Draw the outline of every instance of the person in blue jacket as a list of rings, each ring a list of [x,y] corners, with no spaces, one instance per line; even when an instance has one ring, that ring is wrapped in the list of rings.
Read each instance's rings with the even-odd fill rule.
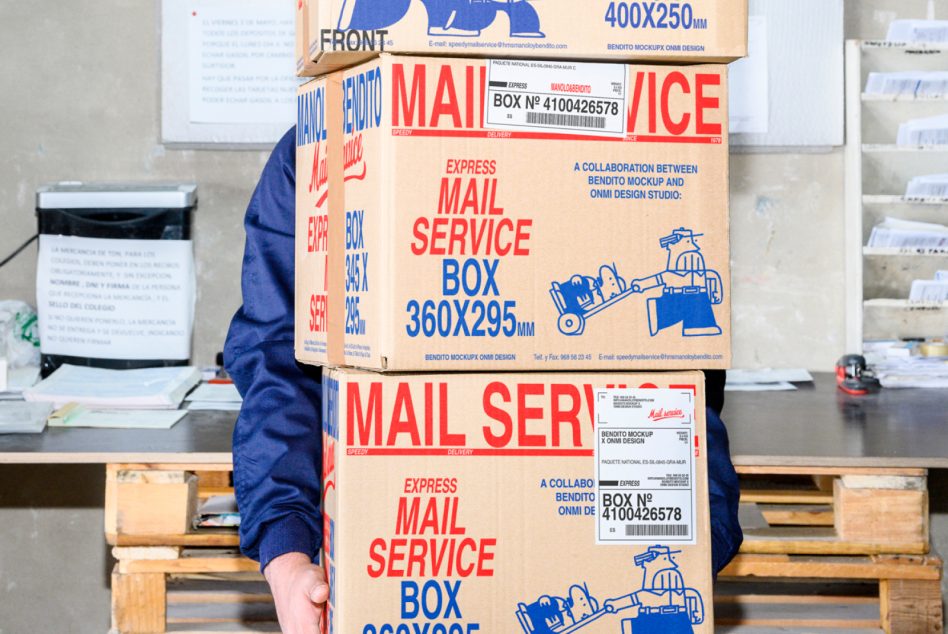
[[[319,369],[297,364],[294,353],[295,127],[279,141],[264,169],[245,216],[246,241],[242,275],[242,305],[235,315],[228,333],[224,351],[225,365],[244,400],[233,435],[234,483],[241,517],[240,538],[242,552],[259,563],[272,590],[282,630],[290,634],[316,634],[329,589],[322,569],[313,563],[322,542],[319,483],[321,471],[321,393]],[[724,371],[706,372],[708,455],[713,567],[718,572],[734,557],[743,539],[737,518],[739,493],[737,477],[730,459],[727,432],[720,418],[724,397]]]

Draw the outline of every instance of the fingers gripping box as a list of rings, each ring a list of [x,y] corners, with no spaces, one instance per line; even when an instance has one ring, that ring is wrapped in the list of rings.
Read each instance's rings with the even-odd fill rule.
[[[432,55],[516,56],[523,57],[700,62],[705,61],[727,62],[746,55],[747,0],[657,0],[635,1],[595,0],[363,0],[297,0],[297,70],[302,75],[319,75],[358,63],[381,52]]]
[[[306,84],[300,88],[297,155],[298,221],[297,248],[307,255],[297,274],[297,358],[305,363],[355,366],[382,371],[727,368],[730,358],[730,310],[726,69],[718,64],[681,67],[498,60],[428,59],[384,55],[371,63]]]
[[[703,375],[697,372],[658,374],[591,373],[394,375],[328,368],[324,372],[324,557],[331,589],[323,634],[567,634],[602,634],[712,632],[710,532],[707,484]]]

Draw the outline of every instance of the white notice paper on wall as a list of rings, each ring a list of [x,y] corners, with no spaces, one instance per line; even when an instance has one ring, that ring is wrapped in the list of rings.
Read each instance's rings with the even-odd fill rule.
[[[189,24],[189,118],[192,123],[233,123],[288,124],[294,120],[296,82],[291,62],[295,57],[295,17],[293,3],[264,0],[246,0],[224,4],[197,1],[193,3]]]
[[[43,235],[40,239],[37,278],[37,299],[42,353],[105,359],[180,360],[189,359],[196,290],[192,241],[158,240],[122,240]]]
[[[750,16],[748,24],[748,56],[731,64],[729,68],[729,133],[751,133],[764,134],[768,133],[769,115],[769,87],[767,33],[767,18],[762,16]]]

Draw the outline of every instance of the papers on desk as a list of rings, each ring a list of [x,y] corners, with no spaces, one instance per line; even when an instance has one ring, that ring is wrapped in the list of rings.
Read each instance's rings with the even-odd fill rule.
[[[948,42],[948,20],[935,20],[904,19],[891,21],[885,40],[892,42],[919,43],[943,43]]]
[[[737,369],[728,371],[725,391],[788,391],[797,389],[793,383],[813,382],[813,377],[807,370],[796,368],[786,368],[784,369]]]
[[[17,400],[23,400],[23,391],[27,388],[34,386],[37,382],[39,378],[40,370],[38,366],[27,366],[8,370],[7,385],[5,390],[0,392],[0,401]]]
[[[887,217],[883,222],[873,227],[867,247],[924,248],[948,248],[948,226],[932,223],[912,221]]]
[[[898,72],[869,72],[865,88],[865,94],[893,96],[940,97],[948,94],[948,72],[942,71],[902,71]]]
[[[875,365],[874,370],[884,388],[948,388],[948,357],[928,357],[914,356],[906,359],[889,358]]]
[[[901,123],[898,130],[896,143],[900,146],[935,145],[948,144],[948,114],[914,119]]]
[[[0,434],[19,433],[40,433],[45,429],[48,416],[52,408],[48,403],[29,403],[21,401],[0,402]]]
[[[99,409],[177,409],[185,395],[200,381],[200,371],[193,367],[175,367],[128,370],[113,370],[67,365],[63,365],[50,376],[34,387],[24,390],[23,395],[27,401],[53,403],[57,409],[69,403],[76,403]]]
[[[196,410],[239,411],[243,400],[233,383],[219,384],[202,383],[185,398],[188,410]]]
[[[948,198],[948,174],[933,174],[913,177],[906,186],[905,198]]]
[[[50,427],[107,428],[136,429],[169,429],[188,413],[184,410],[140,410],[118,409],[102,410],[90,409],[80,404],[69,404],[55,411],[49,418],[48,423]]]
[[[864,342],[864,352],[867,362],[880,380],[883,387],[890,388],[948,388],[948,357],[923,356],[921,348],[930,345],[915,341],[881,340]]]

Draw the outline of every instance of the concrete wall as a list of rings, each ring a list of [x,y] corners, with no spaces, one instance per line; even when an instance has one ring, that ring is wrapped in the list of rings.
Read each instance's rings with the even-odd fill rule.
[[[177,179],[198,181],[202,199],[194,230],[199,282],[194,358],[197,363],[210,363],[221,346],[229,319],[239,303],[239,264],[243,238],[240,220],[267,153],[257,152],[179,151],[164,149],[159,142],[159,61],[156,1],[150,0],[89,0],[20,2],[0,1],[0,87],[0,257],[34,233],[33,193],[38,183],[63,179]],[[843,351],[843,161],[841,149],[821,154],[744,154],[732,156],[732,234],[734,294],[734,359],[737,366],[799,366],[828,370]],[[0,633],[37,632],[102,633],[108,626],[108,554],[102,538],[102,469],[89,467],[1,467],[0,478]],[[880,37],[892,16],[924,17],[926,0],[847,0],[847,36]],[[35,251],[31,250],[0,271],[0,297],[34,301]],[[935,539],[943,552],[948,551],[948,509],[938,507],[934,522]],[[948,479],[938,475],[932,489],[945,493]]]

